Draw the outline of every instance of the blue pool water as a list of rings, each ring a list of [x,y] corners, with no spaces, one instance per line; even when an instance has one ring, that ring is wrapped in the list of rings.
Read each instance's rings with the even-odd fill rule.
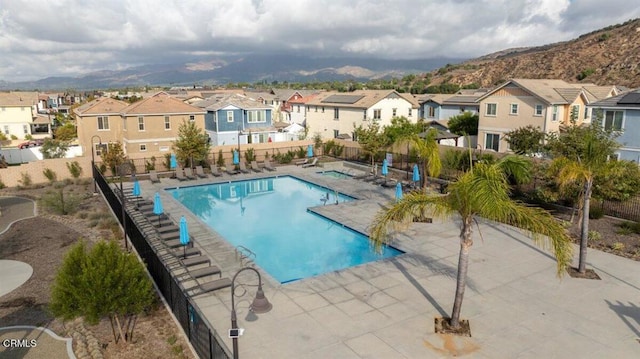
[[[334,170],[330,170],[330,171],[317,172],[325,176],[327,176],[337,178],[351,178],[352,176],[346,173]]]
[[[308,211],[308,207],[330,205],[355,199],[289,176],[172,189],[168,190],[176,199],[233,245],[246,247],[256,254],[255,262],[273,277],[282,283],[313,276],[401,254],[402,252],[387,246],[381,254],[376,253],[370,245],[367,237],[341,225]]]

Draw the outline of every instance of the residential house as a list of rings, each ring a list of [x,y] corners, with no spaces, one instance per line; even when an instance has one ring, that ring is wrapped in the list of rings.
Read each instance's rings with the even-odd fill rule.
[[[403,94],[393,90],[360,90],[348,93],[332,92],[325,92],[320,94],[306,103],[306,124],[310,135],[320,134],[323,139],[344,138],[353,138],[355,128],[361,125],[366,126],[373,121],[379,122],[381,126],[391,125],[391,118],[403,116],[415,124],[418,116],[418,102],[409,94]]]
[[[542,79],[512,79],[490,91],[478,98],[479,112],[478,146],[499,152],[507,152],[509,147],[505,137],[506,133],[516,129],[530,125],[538,128],[545,133],[558,132],[561,125],[578,124],[585,122],[590,122],[590,114],[586,105],[602,96],[610,95],[613,91],[614,87],[598,87],[594,85],[570,84],[562,80]],[[607,93],[606,88],[613,89]]]
[[[235,144],[258,143],[264,143],[275,140],[275,136],[278,131],[273,125],[272,118],[272,107],[252,98],[237,94],[227,94],[214,96],[192,104],[206,113],[204,127],[211,140],[212,146]]]
[[[290,107],[289,113],[290,123],[294,124],[298,124],[304,126],[306,122],[306,112],[307,106],[306,104],[317,96],[317,93],[302,97],[291,99],[288,103]]]
[[[640,164],[640,89],[636,89],[625,93],[598,101],[588,105],[590,109],[595,110],[598,114],[594,120],[599,119],[606,130],[620,131],[620,135],[617,139],[621,146],[616,152],[619,159],[633,161]]]
[[[25,136],[42,134],[35,131],[35,127],[40,126],[33,123],[36,118],[38,102],[38,94],[34,92],[2,92],[0,95],[0,131],[9,139],[13,137],[24,140]]]
[[[486,94],[486,90],[476,90],[468,91],[464,90],[455,94],[434,94],[425,96],[417,101],[420,103],[419,114],[420,118],[427,120],[436,120],[446,125],[450,118],[465,112],[470,112],[476,115],[479,111],[479,104],[477,101],[482,95]]]
[[[82,149],[83,154],[88,155],[101,156],[104,143],[122,142],[123,135],[121,126],[120,111],[130,105],[126,102],[108,97],[102,97],[91,101],[78,107],[73,110],[76,117],[76,124],[78,141]]]

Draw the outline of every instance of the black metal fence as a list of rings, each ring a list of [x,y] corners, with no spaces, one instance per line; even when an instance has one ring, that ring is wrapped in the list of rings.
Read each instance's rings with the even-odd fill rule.
[[[126,228],[127,236],[138,254],[142,259],[161,294],[168,304],[200,358],[213,359],[228,359],[229,355],[218,334],[197,307],[195,306],[154,248],[145,237],[140,229],[127,211],[122,212],[122,204],[119,196],[98,169],[94,165],[93,170],[93,177],[113,212],[117,214],[124,213],[124,218],[118,214],[120,223]]]

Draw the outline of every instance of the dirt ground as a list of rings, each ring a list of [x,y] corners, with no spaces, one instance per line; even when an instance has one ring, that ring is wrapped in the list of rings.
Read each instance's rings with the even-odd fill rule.
[[[50,298],[50,289],[57,270],[70,246],[81,238],[92,241],[102,238],[112,238],[114,231],[118,232],[118,227],[101,196],[92,196],[93,186],[88,180],[81,184],[65,185],[65,193],[73,193],[84,198],[78,211],[72,215],[60,216],[49,213],[39,202],[38,207],[38,216],[15,223],[4,233],[0,236],[0,258],[24,261],[33,267],[33,275],[25,284],[0,299],[0,322],[2,326],[29,325],[46,327],[63,337],[72,337],[74,341],[74,352],[79,359],[88,358],[138,359],[149,358],[194,358],[179,328],[159,299],[158,304],[148,315],[139,316],[131,343],[115,343],[109,321],[105,320],[93,327],[78,320],[64,323],[50,315],[47,309]],[[14,195],[37,199],[54,188],[50,186],[36,188],[19,190],[15,189],[5,189],[0,192],[1,196]]]

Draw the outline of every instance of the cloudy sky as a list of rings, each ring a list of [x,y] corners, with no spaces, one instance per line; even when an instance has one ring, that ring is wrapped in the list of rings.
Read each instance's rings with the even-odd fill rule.
[[[310,54],[316,56],[360,56],[409,59],[439,57],[457,57],[470,58],[513,47],[532,46],[568,40],[590,31],[640,17],[640,5],[632,0],[311,0],[0,0],[0,81],[22,81],[54,76],[75,76],[97,70],[120,69],[143,64],[203,61],[224,53],[254,53],[258,52]]]

